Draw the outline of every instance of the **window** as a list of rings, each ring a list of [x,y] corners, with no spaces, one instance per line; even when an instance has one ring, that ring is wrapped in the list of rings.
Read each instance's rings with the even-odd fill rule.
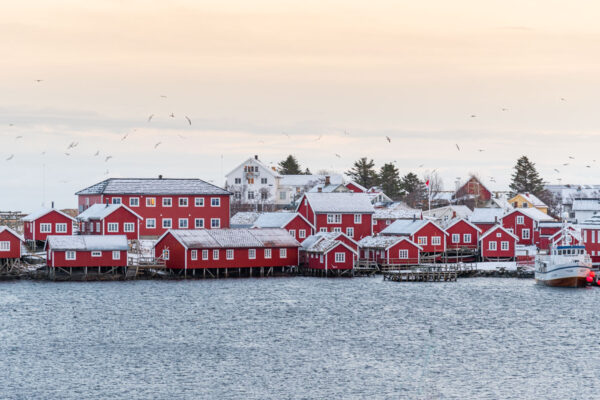
[[[40,232],[43,233],[50,233],[52,230],[52,224],[48,223],[41,223],[40,226]]]
[[[291,236],[295,238],[296,236],[296,231],[294,230],[290,230],[288,231]]]
[[[490,241],[489,244],[488,249],[491,251],[496,251],[497,249],[497,242],[495,241]]]
[[[195,228],[198,229],[204,228],[204,219],[202,218],[195,218]]]
[[[286,192],[283,191],[279,193],[279,196],[280,200],[286,200]]]
[[[270,259],[271,257],[271,250],[270,248],[266,248],[265,250],[264,248],[264,258],[266,259]]]
[[[89,224],[89,229],[92,234],[94,231],[94,223],[92,222],[90,223]]]
[[[186,218],[180,218],[178,221],[178,227],[181,229],[187,229],[188,227],[188,219]]]
[[[399,252],[399,259],[408,259],[408,257],[409,253],[407,249],[400,249]]]
[[[362,214],[354,214],[354,222],[355,224],[359,224],[362,223]]]
[[[65,223],[57,223],[55,227],[57,233],[66,233],[67,231],[67,224]]]
[[[439,236],[436,236],[432,237],[432,243],[430,244],[435,245],[441,245],[441,237]]]
[[[220,219],[218,218],[211,218],[211,228],[220,228]]]
[[[162,228],[169,229],[172,227],[172,220],[169,218],[163,218],[162,221]]]
[[[501,244],[501,250],[505,251],[509,250],[509,242],[507,241],[502,241]]]
[[[280,248],[279,253],[279,257],[282,259],[287,258],[287,249],[285,248]]]
[[[146,219],[146,228],[149,229],[155,229],[156,227],[156,219],[154,218],[150,218]]]
[[[102,252],[100,251],[92,251],[91,254],[92,257],[100,257],[102,256]]]
[[[76,252],[74,251],[66,251],[65,258],[67,260],[75,260],[76,258]]]
[[[260,192],[261,196],[262,201],[263,200],[267,200],[269,196],[269,193],[266,191],[262,191]]]
[[[346,235],[352,238],[354,237],[354,228],[352,227],[348,227],[346,230]]]
[[[163,249],[163,251],[162,256],[163,260],[169,260],[170,256],[170,251],[167,249]]]
[[[254,184],[254,178],[248,178],[248,184]]]
[[[267,178],[261,178],[261,184],[263,184],[263,185],[268,183],[267,180]]]
[[[122,199],[119,197],[113,197],[112,200],[112,204],[120,204],[122,203]]]
[[[197,260],[197,256],[198,256],[197,250],[191,250],[191,260]]]
[[[248,191],[248,198],[249,200],[253,200],[254,198],[254,192],[252,191]]]
[[[202,260],[208,260],[209,256],[209,251],[207,250],[202,250]]]
[[[219,251],[220,250],[216,249],[214,250],[213,251],[213,260],[218,260],[219,258]]]
[[[101,232],[101,226],[100,222],[97,222],[96,225],[96,230],[97,232]]]
[[[502,236],[501,232],[497,232],[496,234],[496,238],[497,236],[498,238]]]
[[[162,206],[165,207],[172,207],[172,198],[166,197],[162,199]]]
[[[241,200],[241,192],[237,191],[234,194],[234,198],[237,200]]]
[[[327,214],[327,223],[330,224],[341,224],[342,220],[342,218],[341,214]]]
[[[340,233],[342,232],[342,228],[340,227],[335,227],[331,230],[336,233]]]
[[[336,263],[344,263],[345,261],[345,253],[341,252],[336,252],[334,256],[334,259]]]
[[[133,223],[124,223],[124,232],[134,232],[135,230],[135,224]]]
[[[152,197],[148,197],[147,199],[146,197],[146,206],[149,207],[155,207],[156,205],[156,198]]]
[[[386,225],[390,225],[391,220],[390,222],[390,220],[386,220]]]
[[[256,249],[249,249],[248,252],[248,258],[251,259],[255,259],[256,257]]]
[[[516,221],[516,223],[522,225],[520,224],[524,224],[524,216],[517,216]]]
[[[179,207],[188,207],[188,198],[179,198]]]
[[[115,260],[120,260],[121,256],[121,252],[119,251],[112,251],[112,259]]]
[[[523,239],[529,239],[530,237],[530,230],[528,229],[523,229],[522,231],[522,235]]]
[[[10,241],[0,241],[0,251],[10,251]]]
[[[234,184],[241,184],[241,178],[234,178]]]
[[[220,202],[220,198],[211,198],[211,207],[220,207],[221,203]]]
[[[319,262],[322,263],[323,263],[323,255],[320,255],[319,258]]]
[[[320,232],[327,232],[327,228],[322,227],[321,229],[320,227]]]
[[[425,236],[422,236],[418,237],[418,245],[427,245],[427,237]]]
[[[234,250],[232,249],[227,249],[226,252],[226,259],[229,260],[233,260],[234,258]]]
[[[306,237],[306,230],[302,229],[300,230],[299,231],[298,237],[301,238],[301,239]]]
[[[459,243],[460,241],[460,234],[452,234],[452,243]]]
[[[472,238],[471,234],[464,234],[463,237],[463,242],[466,243],[471,243]]]
[[[195,207],[204,207],[204,198],[195,198]]]
[[[139,207],[139,198],[137,197],[133,197],[129,199],[129,206],[132,207]]]
[[[107,231],[110,232],[115,233],[113,232],[118,232],[119,228],[118,229],[119,224],[117,223],[108,223],[107,226]]]

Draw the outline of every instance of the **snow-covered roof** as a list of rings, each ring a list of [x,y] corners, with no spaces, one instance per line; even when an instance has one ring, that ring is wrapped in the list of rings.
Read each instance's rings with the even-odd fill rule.
[[[480,223],[486,224],[495,223],[499,221],[505,213],[503,209],[499,208],[474,208],[473,212],[469,218],[470,222],[475,224]]]
[[[379,233],[382,235],[404,235],[408,236],[412,235],[422,228],[428,224],[432,224],[441,229],[447,236],[447,233],[433,222],[429,220],[397,220],[391,224]]]
[[[41,208],[22,218],[23,222],[24,221],[30,222],[38,219],[53,211],[54,211],[60,214],[73,221],[75,221],[76,220],[72,217],[59,210],[51,208]]]
[[[392,209],[388,208],[380,208],[375,210],[373,217],[375,219],[414,219],[412,218],[420,219],[422,211],[417,209],[401,208]]]
[[[465,205],[450,205],[446,206],[437,208],[423,211],[423,216],[441,216],[449,213],[456,214],[456,217],[463,218],[467,218],[472,215],[473,212]]]
[[[98,251],[127,250],[129,249],[126,235],[76,235],[72,236],[60,235],[51,235],[47,237],[46,246],[53,250],[57,250],[61,251],[65,250],[84,251]]]
[[[514,199],[515,197],[520,196],[526,200],[535,207],[547,207],[547,205],[538,198],[538,197],[531,193],[519,193],[516,195],[511,199],[509,201]]]
[[[319,232],[319,233],[312,235],[305,239],[301,246],[302,250],[308,252],[326,253],[328,252],[340,244],[346,247],[355,253],[357,252],[342,241],[338,238],[345,235],[339,233],[331,232]]]
[[[510,214],[514,213],[515,212],[520,212],[524,214],[532,219],[536,221],[555,221],[554,218],[535,208],[517,208],[519,209],[514,209],[505,215],[503,218]]]
[[[492,233],[499,229],[503,231],[518,241],[520,239],[517,236],[501,226],[502,225],[495,225],[487,231],[481,236],[480,241],[481,241],[486,237]]]
[[[230,226],[246,227],[250,228],[262,213],[256,212],[239,212],[230,218]]]
[[[156,242],[158,243],[166,234],[171,234],[183,245],[187,248],[242,248],[265,247],[297,247],[301,245],[284,229],[272,228],[265,228],[261,229],[211,229],[189,230],[169,230]]]
[[[229,195],[231,193],[219,187],[199,179],[183,179],[161,178],[110,178],[75,193],[77,195],[94,195],[98,194],[123,195]]]
[[[401,241],[407,241],[422,251],[422,247],[416,244],[405,237],[389,236],[367,236],[359,241],[359,246],[362,248],[366,248],[387,249],[392,246]]]
[[[278,172],[273,168],[275,167],[271,167],[265,164],[261,161],[255,156],[256,157],[251,157],[247,159],[238,165],[227,174],[226,175],[227,177],[234,173],[244,165],[255,164],[263,168],[264,169],[273,176],[275,177],[279,177],[280,176]]]
[[[590,198],[586,199],[573,199],[572,210],[575,211],[600,211],[600,198]]]
[[[589,226],[593,226],[593,228],[597,229],[600,224],[600,214],[596,214],[583,221],[582,222],[582,223],[578,225],[581,227]],[[539,226],[542,226],[541,222]]]
[[[343,184],[343,176],[338,174],[333,174],[331,175],[281,175],[279,182],[279,186],[291,186],[296,187],[309,186],[311,187],[319,183],[325,182],[326,176],[330,176],[330,184]]]
[[[447,230],[449,229],[458,223],[462,221],[463,221],[473,228],[477,230],[480,234],[482,232],[481,229],[476,226],[472,223],[467,220],[468,219],[462,218],[456,218],[452,220],[451,220],[449,224],[447,225],[445,229]]]
[[[283,228],[293,219],[298,216],[303,219],[312,226],[301,214],[293,212],[270,212],[268,213],[264,213],[259,216],[254,223],[252,227],[255,228]]]
[[[25,240],[23,236],[19,234],[15,231],[9,227],[5,226],[0,226],[0,233],[6,231],[10,233],[21,240],[22,241],[24,241]]]
[[[343,184],[332,184],[326,185],[323,183],[319,183],[311,188],[311,189],[308,191],[312,193],[317,192],[327,193],[330,193],[338,191],[339,192],[349,192],[350,190],[346,188]]]
[[[139,219],[144,219],[132,210],[123,204],[96,204],[92,205],[87,209],[77,216],[77,219],[81,221],[98,220],[103,220],[107,216],[111,214],[120,208],[123,208],[130,212],[134,215]]]
[[[329,212],[334,213],[374,213],[374,209],[372,204],[368,195],[364,193],[306,193],[305,197],[308,201],[313,211],[317,213],[325,213]]]

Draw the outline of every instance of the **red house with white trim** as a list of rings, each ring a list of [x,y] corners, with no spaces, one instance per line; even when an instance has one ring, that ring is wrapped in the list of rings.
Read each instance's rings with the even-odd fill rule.
[[[422,248],[422,253],[442,253],[446,251],[448,233],[432,221],[428,220],[418,220],[397,220],[379,234],[387,236],[405,236]]]
[[[592,263],[596,264],[600,263],[600,225],[592,224],[583,224],[578,226],[581,232],[581,238],[587,252],[591,258]],[[574,227],[570,226],[571,230]]]
[[[51,235],[47,237],[45,248],[47,259],[47,263],[50,268],[71,268],[94,267],[107,267],[111,268],[127,266],[128,259],[127,255],[128,245],[127,239],[125,235],[116,235],[107,236],[89,235],[57,236]]]
[[[296,211],[305,217],[315,228],[317,232],[336,232],[343,233],[355,240],[359,240],[364,237],[372,235],[372,217],[374,209],[367,194],[363,193],[341,193],[337,192],[329,193],[320,193],[305,193],[301,199]]]
[[[26,216],[22,219],[24,223],[24,237],[26,241],[46,241],[48,235],[64,235],[69,236],[73,234],[73,223],[76,223],[76,220],[70,216],[58,210],[50,208],[43,208]]]
[[[353,270],[355,262],[358,258],[358,252],[343,241],[335,238],[330,234],[318,234],[313,236],[304,242],[301,249],[303,263],[306,269],[313,271],[321,271],[328,275],[347,275]]]
[[[128,240],[138,240],[140,227],[143,218],[126,206],[122,204],[94,204],[76,217],[79,222],[79,230],[81,234],[88,235],[125,235]]]
[[[556,221],[541,221],[539,224],[539,230],[538,241],[534,244],[540,249],[549,250],[550,244],[550,238],[554,235],[561,230],[562,222]]]
[[[93,204],[124,204],[144,219],[144,224],[140,225],[139,236],[144,237],[158,237],[169,229],[213,229],[228,228],[230,219],[230,192],[199,179],[173,179],[160,177],[156,178],[111,178],[84,189],[76,193],[78,197],[79,211],[83,212]]]
[[[298,213],[288,212],[271,212],[269,213],[262,213],[254,222],[252,228],[279,228],[287,230],[291,236],[301,243],[307,238],[313,234],[315,230],[314,227],[305,217]]]
[[[359,243],[360,247],[360,260],[373,261],[380,265],[386,264],[389,265],[418,265],[420,262],[420,253],[423,249],[405,236],[371,236],[363,238]]]
[[[516,247],[519,240],[519,237],[515,235],[500,225],[497,225],[490,229],[481,236],[480,243],[481,258],[485,261],[501,261],[516,260]]]
[[[482,232],[480,228],[466,220],[462,218],[452,221],[445,230],[448,234],[448,240],[447,249],[478,249],[479,243],[479,238]]]
[[[353,181],[351,181],[347,183],[346,182],[345,187],[352,192],[357,193],[365,193],[367,192],[367,188]]]
[[[511,211],[502,217],[501,222],[502,226],[516,235],[519,239],[519,244],[526,245],[531,245],[539,243],[539,223],[542,221],[554,221],[554,219],[546,214],[534,208],[522,208]]]
[[[10,228],[5,226],[0,226],[0,267],[3,263],[2,260],[13,259],[17,259],[21,258],[22,254],[21,250],[21,246],[24,241],[23,237]]]

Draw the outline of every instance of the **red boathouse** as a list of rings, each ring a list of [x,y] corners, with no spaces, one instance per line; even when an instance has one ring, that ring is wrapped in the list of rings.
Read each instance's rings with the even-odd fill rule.
[[[496,225],[483,234],[480,239],[481,259],[484,261],[508,261],[516,259],[516,246],[519,240],[519,238],[515,235],[500,225]]]
[[[79,230],[81,234],[90,235],[126,235],[128,240],[139,240],[140,225],[143,219],[139,215],[123,204],[94,204],[76,217],[79,222]]]
[[[45,247],[48,266],[52,269],[76,268],[95,267],[108,269],[126,267],[128,259],[127,255],[128,245],[126,235],[110,236],[86,235],[76,235],[74,236],[48,236]]]
[[[76,220],[70,216],[58,210],[51,208],[42,208],[28,215],[22,219],[24,222],[24,237],[26,241],[45,241],[49,235],[64,235],[69,236],[73,235],[73,223],[76,223]]]

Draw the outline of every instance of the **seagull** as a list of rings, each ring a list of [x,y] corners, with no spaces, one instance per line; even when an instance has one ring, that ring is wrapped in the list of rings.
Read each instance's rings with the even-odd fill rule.
[[[505,108],[501,108],[502,111],[506,111],[509,109]]]
[[[105,171],[105,175],[108,175],[109,174],[109,170],[108,169]]]
[[[390,143],[391,143],[391,138],[390,140],[389,136],[386,136],[387,141]]]
[[[471,117],[472,118],[478,117],[477,116],[473,114],[469,116]]]
[[[567,157],[570,159],[574,159],[575,158],[571,156]]]
[[[154,115],[155,114],[153,114],[148,117],[148,121],[149,123],[152,119]]]
[[[590,165],[586,165],[586,168],[591,168],[591,166]]]
[[[175,118],[174,113],[172,113],[169,115],[171,118]]]
[[[126,133],[121,139],[121,141],[123,141],[128,137],[129,133]]]
[[[418,166],[420,167],[418,168],[422,168],[424,165],[424,164],[422,164]]]
[[[24,137],[21,135],[18,136],[17,135],[15,139],[18,140],[16,139],[21,139]]]
[[[12,154],[5,160],[8,161],[9,161],[13,159],[14,158],[14,154]]]
[[[43,155],[47,154],[46,153],[46,151],[44,151],[40,154]]]
[[[479,153],[480,152],[486,151],[483,149],[478,149]]]
[[[344,135],[349,136],[349,132],[346,130],[344,130]]]
[[[34,81],[37,83],[40,83],[44,80],[42,79],[35,79]]]
[[[288,133],[284,132],[282,132],[283,135],[289,138],[290,138],[290,135]]]
[[[555,172],[559,173],[561,172],[557,169],[554,169]]]
[[[336,153],[335,156],[339,158],[341,158],[341,156],[340,155]]]
[[[99,154],[99,149],[94,155],[94,156],[98,156]]]
[[[165,95],[160,95],[161,98],[167,98],[167,96]]]
[[[314,141],[319,141],[322,137],[322,135],[318,135],[320,136]]]
[[[113,158],[113,157],[109,155],[109,157],[108,155],[105,159],[105,163],[106,162],[112,158]]]
[[[70,153],[65,152],[64,154],[67,156],[70,156]]]
[[[186,120],[188,121],[189,125],[192,125],[192,123],[191,119],[187,116],[185,116]]]
[[[460,148],[458,144],[455,144],[457,149],[458,149],[459,152],[460,150]]]
[[[568,166],[569,164],[568,163],[564,163],[563,166]]]
[[[14,124],[12,123],[10,123],[9,126],[14,126]]]
[[[67,150],[70,149],[75,148],[78,144],[78,142],[71,142],[68,147]]]
[[[186,139],[186,137],[180,134],[178,134],[178,138],[179,137],[182,139]]]
[[[161,145],[162,142],[158,141],[160,142],[157,142],[154,146],[155,150],[159,145]]]
[[[562,97],[559,99],[562,101],[566,101],[566,99]]]

